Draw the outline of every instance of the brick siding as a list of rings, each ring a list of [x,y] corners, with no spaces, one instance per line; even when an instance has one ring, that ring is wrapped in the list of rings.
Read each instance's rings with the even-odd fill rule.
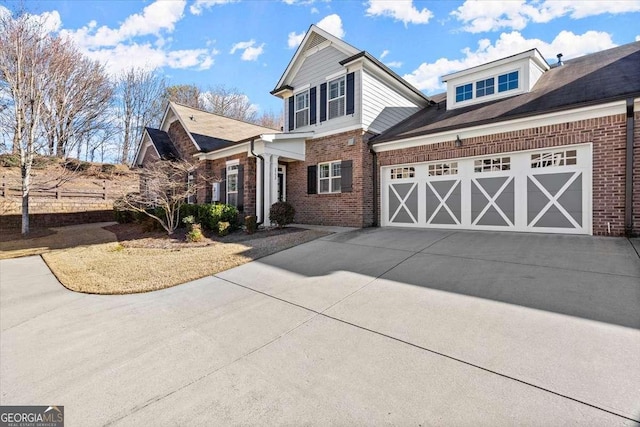
[[[315,139],[306,142],[304,162],[292,162],[287,164],[287,181],[286,198],[296,209],[295,221],[301,223],[325,225],[334,225],[363,227],[372,225],[373,219],[372,157],[367,143],[368,135],[361,130],[355,130],[334,135]],[[352,187],[353,191],[348,193],[322,194],[307,194],[307,167],[319,163],[338,160],[352,160],[353,176]],[[350,138],[354,139],[354,145],[347,145]]]
[[[471,156],[485,155],[583,143],[593,143],[593,235],[608,235],[608,223],[610,223],[612,235],[624,235],[625,168],[626,118],[624,114],[598,118],[471,138],[464,138],[463,147],[455,147],[455,141],[451,141],[378,153],[378,167],[396,164],[422,162]],[[640,164],[638,160],[640,149],[638,142],[640,133],[636,128],[636,146],[635,176],[636,190],[640,185]],[[635,207],[636,232],[640,219],[640,197],[635,197]],[[379,196],[376,202],[380,206]],[[639,114],[635,113],[638,121]],[[634,195],[639,192],[635,190]]]
[[[238,160],[243,167],[244,182],[243,203],[244,210],[240,212],[244,215],[255,215],[256,204],[256,159],[252,157],[250,158],[245,154],[238,154],[220,159],[207,161],[205,168],[209,170],[210,176],[217,180],[221,179],[221,170],[226,167],[226,162],[232,160]],[[198,200],[204,200],[205,192],[198,193]],[[210,201],[211,194],[208,190],[206,193],[210,199],[206,202]],[[226,185],[226,182],[221,182],[220,185]]]

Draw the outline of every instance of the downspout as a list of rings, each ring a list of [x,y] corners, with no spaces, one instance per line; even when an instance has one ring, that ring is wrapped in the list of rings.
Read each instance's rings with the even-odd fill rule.
[[[373,170],[372,169],[373,183],[373,218],[372,227],[378,227],[378,205],[379,197],[378,199],[377,170],[378,172],[377,163],[377,154],[374,150],[370,148],[370,152],[373,156],[372,166]]]
[[[250,144],[250,151],[253,156],[260,159],[262,164],[261,173],[262,176],[258,178],[262,180],[261,191],[261,204],[263,212],[260,218],[262,220],[256,223],[257,226],[264,224],[264,202],[265,198],[264,197],[265,193],[264,172],[264,159],[262,155],[257,155],[254,151],[254,139],[251,139]],[[255,214],[258,219],[257,203],[256,202]]]
[[[626,157],[625,180],[625,234],[627,237],[631,237],[633,233],[633,156],[634,120],[634,98],[628,98],[626,104]]]

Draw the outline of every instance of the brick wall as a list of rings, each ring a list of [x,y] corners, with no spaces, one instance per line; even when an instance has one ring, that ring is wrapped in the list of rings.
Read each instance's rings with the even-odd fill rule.
[[[612,116],[534,128],[465,139],[463,147],[455,147],[455,141],[451,141],[399,150],[386,151],[378,154],[378,167],[403,163],[413,163],[470,156],[487,155],[499,153],[583,143],[593,143],[593,234],[598,235],[607,235],[607,223],[611,223],[611,234],[621,236],[624,232],[624,201],[625,193],[624,170],[626,135],[626,118],[624,114]],[[636,160],[636,170],[640,169],[639,164]],[[640,182],[637,173],[635,182]],[[636,143],[636,153],[640,152]],[[636,201],[636,205],[640,205],[640,201]]]
[[[177,120],[170,124],[167,134],[177,150],[181,158],[190,162],[194,161],[193,155],[199,152],[197,148],[180,122]]]
[[[336,225],[360,227],[373,225],[372,156],[369,151],[367,142],[368,136],[361,130],[356,130],[326,137],[314,139],[306,142],[305,154],[306,160],[302,162],[292,162],[287,164],[287,199],[296,209],[296,222],[302,223],[326,225]],[[307,167],[318,163],[338,160],[352,160],[353,174],[353,191],[349,193],[323,194],[307,194]],[[354,145],[348,145],[349,138],[354,138]]]
[[[256,159],[252,157],[250,158],[245,153],[231,156],[211,161],[206,161],[207,166],[204,167],[210,171],[210,175],[220,180],[222,169],[226,168],[226,162],[232,160],[238,159],[243,168],[244,180],[244,190],[243,194],[244,202],[244,209],[241,213],[244,215],[255,215],[256,204]],[[205,200],[200,198],[205,194],[198,194],[198,200]],[[209,198],[210,200],[210,190],[207,194]],[[219,184],[226,185],[226,181]]]

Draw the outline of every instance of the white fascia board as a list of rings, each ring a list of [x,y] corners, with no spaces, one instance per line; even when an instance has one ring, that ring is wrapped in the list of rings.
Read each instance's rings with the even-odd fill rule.
[[[316,134],[312,131],[308,132],[296,132],[284,133],[264,134],[260,135],[260,139],[267,142],[274,142],[286,140],[301,139],[305,140],[312,137]]]
[[[532,49],[518,54],[507,57],[469,68],[445,75],[441,76],[441,81],[444,82],[463,77],[467,75],[475,74],[496,67],[513,62],[516,62],[525,58],[529,58],[535,56],[537,49]]]
[[[375,144],[371,148],[376,152],[382,152],[408,148],[456,140],[458,134],[461,139],[484,136],[493,134],[510,132],[532,128],[559,124],[625,113],[626,107],[625,101],[617,101],[610,103],[539,115],[470,127],[462,127],[448,131]]]
[[[207,153],[200,153],[193,155],[200,160],[215,160],[226,157],[238,154],[248,153],[250,148],[249,142],[242,143],[232,146],[211,152]]]
[[[264,154],[268,154],[275,155],[289,159],[301,161],[305,161],[305,140],[300,141],[287,141],[264,143]]]
[[[357,124],[352,126],[331,130],[326,132],[316,133],[313,135],[313,139],[338,134],[354,130],[358,130],[359,129],[364,131],[365,130],[362,125],[363,124]]]

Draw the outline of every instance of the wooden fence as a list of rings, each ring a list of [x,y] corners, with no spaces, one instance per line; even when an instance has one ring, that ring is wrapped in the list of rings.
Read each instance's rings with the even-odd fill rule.
[[[109,188],[109,180],[95,180],[91,182],[95,185],[96,189],[80,188],[72,188],[72,182],[65,183],[65,185],[50,189],[39,189],[35,185],[30,191],[30,197],[44,198],[48,198],[60,200],[64,198],[86,198],[107,200],[110,194],[108,190]],[[6,198],[13,197],[21,197],[22,193],[20,180],[13,177],[8,177],[3,174],[0,189],[0,197]],[[112,196],[117,197],[117,194],[112,194]]]

